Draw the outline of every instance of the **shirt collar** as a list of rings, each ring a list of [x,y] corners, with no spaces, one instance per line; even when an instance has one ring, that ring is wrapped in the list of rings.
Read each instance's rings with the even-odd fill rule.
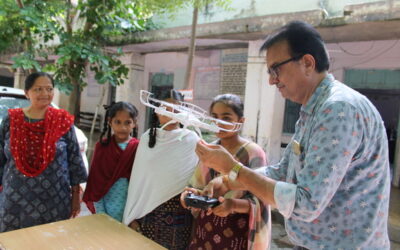
[[[320,83],[306,104],[301,106],[301,112],[304,112],[310,115],[311,115],[315,107],[319,101],[323,96],[323,92],[325,91],[327,87],[329,87],[331,83],[335,80],[333,75],[332,74],[328,74]]]

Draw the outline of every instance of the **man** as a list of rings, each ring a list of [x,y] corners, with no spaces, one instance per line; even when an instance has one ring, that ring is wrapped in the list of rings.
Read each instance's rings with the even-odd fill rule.
[[[300,249],[390,249],[387,225],[390,184],[387,141],[384,125],[378,112],[368,99],[345,85],[337,81],[327,72],[329,67],[329,58],[321,37],[313,27],[303,22],[296,21],[288,24],[267,38],[261,49],[267,51],[266,57],[270,84],[276,86],[284,97],[302,105],[294,136],[286,149],[280,162],[256,172],[240,164],[219,146],[213,146],[200,142],[197,146],[196,151],[202,161],[214,170],[230,176],[222,178],[223,182],[217,180],[208,188],[210,192],[221,194],[230,189],[247,189],[265,202],[275,207],[285,218],[285,224],[290,240]]]

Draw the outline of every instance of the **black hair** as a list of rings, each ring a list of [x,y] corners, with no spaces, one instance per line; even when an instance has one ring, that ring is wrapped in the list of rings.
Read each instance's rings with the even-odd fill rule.
[[[305,22],[301,21],[293,21],[275,31],[276,32],[267,36],[266,40],[260,49],[260,51],[267,50],[275,44],[283,41],[287,41],[289,48],[289,52],[292,57],[301,56],[308,54],[312,55],[316,62],[316,71],[320,73],[329,69],[329,57],[323,41],[320,35],[313,26]]]
[[[226,94],[222,94],[215,97],[212,102],[209,109],[210,113],[211,113],[213,106],[217,103],[222,103],[232,109],[239,119],[243,117],[244,109],[244,105],[239,96],[238,96],[234,94],[228,94],[230,93]]]
[[[111,139],[111,127],[109,124],[110,122],[115,116],[119,111],[127,111],[132,119],[136,122],[136,119],[138,115],[138,111],[136,107],[130,103],[121,101],[120,102],[114,103],[108,106],[105,106],[106,112],[104,120],[103,129],[99,139],[100,143],[104,145],[108,145],[110,143]],[[137,137],[137,127],[136,125],[132,131],[132,135],[133,137]],[[107,133],[107,138],[103,140],[103,136]]]
[[[23,88],[27,91],[32,88],[37,78],[42,77],[46,77],[50,80],[53,87],[54,87],[54,81],[51,75],[47,73],[43,72],[35,72],[28,75],[25,80],[25,88]]]
[[[151,149],[155,146],[156,142],[156,137],[157,129],[159,125],[159,121],[157,115],[154,110],[155,109],[152,109],[150,118],[151,120],[151,124],[149,134],[149,141],[148,145]],[[173,99],[174,100],[179,101],[183,101],[184,99],[184,95],[183,95],[178,91],[174,89],[164,89],[166,90],[162,90],[157,93],[155,93],[155,98],[159,100]]]

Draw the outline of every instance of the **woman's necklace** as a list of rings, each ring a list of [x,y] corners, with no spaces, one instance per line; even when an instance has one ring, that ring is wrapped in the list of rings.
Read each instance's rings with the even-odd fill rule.
[[[40,120],[40,118],[32,118],[31,119],[32,115],[29,109],[27,109],[29,108],[25,109],[25,115],[27,118],[29,123],[35,122],[35,120]]]
[[[25,110],[25,115],[27,118],[29,123],[31,123],[30,113],[28,109]]]

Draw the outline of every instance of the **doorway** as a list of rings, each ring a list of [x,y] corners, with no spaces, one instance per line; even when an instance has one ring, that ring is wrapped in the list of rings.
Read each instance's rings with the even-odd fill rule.
[[[389,157],[392,175],[393,177],[392,182],[394,186],[398,187],[400,183],[400,132],[400,69],[346,69],[344,73],[344,82],[351,87],[366,95],[376,107],[380,113],[384,122],[388,138],[389,148]]]
[[[160,93],[166,90],[173,88],[174,74],[172,73],[166,73],[158,72],[156,73],[150,73],[149,78],[149,90],[154,96],[158,96],[159,94]],[[146,130],[151,126],[151,121],[150,117],[151,113],[151,108],[146,107],[146,121],[145,123],[146,125],[145,131]]]
[[[387,90],[365,89],[356,89],[364,95],[372,102],[379,112],[384,122],[385,127],[388,139],[389,151],[389,162],[393,168],[396,145],[397,134],[398,134],[397,128],[399,123],[400,105],[400,90]]]

